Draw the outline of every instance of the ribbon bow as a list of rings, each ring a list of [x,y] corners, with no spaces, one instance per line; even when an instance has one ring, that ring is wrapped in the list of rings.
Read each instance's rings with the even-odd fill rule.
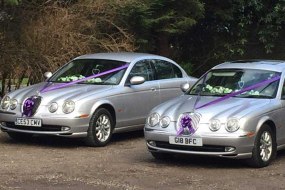
[[[32,116],[32,112],[35,104],[35,100],[34,102],[35,98],[33,97],[29,97],[31,98],[26,99],[24,103],[23,110],[23,111],[22,115],[25,116],[30,117]]]
[[[196,131],[195,130],[192,125],[192,121],[191,117],[188,114],[183,116],[182,117],[180,121],[180,126],[181,126],[177,133],[177,135],[181,135],[184,131],[185,128],[189,128],[188,129],[191,135],[192,134]]]

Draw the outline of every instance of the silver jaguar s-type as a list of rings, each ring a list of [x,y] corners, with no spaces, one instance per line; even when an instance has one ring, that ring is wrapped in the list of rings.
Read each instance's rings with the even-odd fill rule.
[[[0,114],[1,130],[8,133],[9,136],[18,140],[30,138],[33,134],[84,137],[88,145],[93,146],[103,146],[108,143],[113,133],[141,129],[143,128],[148,112],[155,106],[169,99],[182,94],[179,86],[187,81],[189,85],[193,85],[197,80],[188,76],[182,68],[173,61],[164,57],[149,54],[133,53],[100,53],[98,54],[86,55],[78,57],[63,66],[51,76],[51,73],[45,73],[45,76],[49,77],[46,82],[41,83],[11,92],[4,97],[1,102]]]
[[[285,61],[262,61],[255,60],[251,61],[243,61],[227,62],[219,65],[213,68],[201,77],[194,86],[183,95],[168,101],[156,107],[150,112],[144,129],[147,146],[149,150],[155,158],[164,158],[172,153],[178,153],[213,156],[217,156],[231,158],[242,158],[247,159],[252,166],[259,167],[267,166],[275,157],[276,151],[285,147],[285,85],[284,81],[285,71]]]

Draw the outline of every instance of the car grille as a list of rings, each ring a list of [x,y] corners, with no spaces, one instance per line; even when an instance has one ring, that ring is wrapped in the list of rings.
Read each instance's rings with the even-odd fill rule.
[[[156,147],[161,148],[171,149],[176,150],[190,151],[205,152],[225,152],[225,148],[226,147],[222,146],[204,145],[200,147],[190,146],[177,145],[169,144],[168,142],[156,141]]]
[[[35,131],[61,131],[61,128],[65,126],[49,125],[43,125],[40,127],[24,126],[15,125],[15,123],[11,122],[7,122],[5,123],[6,127],[8,127],[12,129],[26,130]]]

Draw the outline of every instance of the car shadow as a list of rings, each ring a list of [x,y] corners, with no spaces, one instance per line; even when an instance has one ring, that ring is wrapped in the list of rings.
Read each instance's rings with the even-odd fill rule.
[[[4,133],[1,133],[0,139],[0,143],[3,144],[7,144],[14,145],[18,144],[34,146],[36,145],[39,146],[51,147],[56,148],[72,148],[83,147],[87,147],[84,142],[82,138],[70,138],[55,136],[36,135],[32,137],[33,138],[27,140],[19,141],[14,140]],[[107,146],[112,146],[112,144],[116,144],[122,142],[122,143],[126,141],[131,140],[138,138],[142,138],[143,136],[143,131],[135,131],[133,132],[114,134],[111,140]]]
[[[185,167],[204,168],[211,169],[209,168],[217,169],[215,168],[224,169],[233,169],[250,168],[246,163],[244,160],[233,159],[218,157],[201,156],[193,155],[180,154],[178,155],[174,154],[172,158],[170,158],[159,160],[154,158],[148,159],[147,158],[146,162],[151,162],[160,165],[165,165],[179,167]]]

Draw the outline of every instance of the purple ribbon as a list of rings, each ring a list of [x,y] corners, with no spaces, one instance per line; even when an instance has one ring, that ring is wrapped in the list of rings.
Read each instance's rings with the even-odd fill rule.
[[[276,81],[280,79],[280,76],[277,76],[270,79],[266,80],[265,80],[256,84],[245,88],[236,92],[233,92],[219,98],[213,101],[207,103],[203,105],[197,107],[194,109],[198,109],[215,104],[230,98],[237,95],[242,94],[244,92],[252,90],[265,85],[268,84],[269,84]]]
[[[236,92],[233,92],[219,98],[215,100],[209,102],[203,105],[196,107],[196,105],[199,99],[197,98],[195,103],[194,105],[194,109],[198,109],[212,105],[220,102],[235,96],[243,93],[257,88],[271,83],[276,81],[280,79],[280,77],[279,75],[269,79],[265,80],[256,84],[245,88]],[[181,126],[177,133],[177,136],[181,135],[186,127],[184,127],[185,125],[185,121],[187,120],[188,124],[187,127],[192,135],[195,131],[193,127],[192,127],[190,115],[186,115],[181,118],[180,123]],[[189,119],[185,117],[187,116],[190,118],[190,122],[189,122],[188,121]],[[190,123],[189,125],[188,123]],[[191,131],[190,129],[191,127]]]
[[[54,86],[48,87],[49,83],[46,84],[40,91],[40,93],[48,92],[54,90],[66,87],[71,85],[76,84],[80,82],[86,81],[90,79],[94,78],[108,74],[125,69],[126,68],[130,65],[127,64],[122,66],[121,66],[101,73],[92,75],[88,77],[67,83],[63,84],[56,85]],[[25,100],[23,107],[23,111],[22,115],[24,116],[31,117],[33,113],[32,112],[35,105],[35,97],[33,96]]]
[[[86,81],[90,79],[102,76],[108,74],[118,71],[122,70],[128,67],[129,65],[127,64],[104,72],[98,74],[92,75],[88,77],[83,78],[78,80],[67,83],[57,85],[49,87],[45,87],[39,91],[42,92],[40,93],[47,92],[58,89],[66,87],[71,85],[76,84],[80,82]]]

